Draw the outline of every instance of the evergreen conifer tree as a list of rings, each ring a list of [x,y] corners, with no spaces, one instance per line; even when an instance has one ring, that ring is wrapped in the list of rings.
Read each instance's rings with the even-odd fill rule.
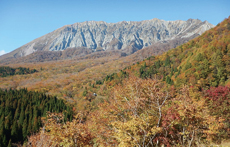
[[[11,139],[10,140],[7,147],[11,147],[12,146]]]
[[[25,118],[23,123],[22,130],[23,139],[25,140],[27,136],[27,126],[28,128],[27,123],[27,118]]]
[[[18,126],[17,121],[14,121],[13,125],[12,126],[11,133],[11,137],[15,143],[18,139]]]

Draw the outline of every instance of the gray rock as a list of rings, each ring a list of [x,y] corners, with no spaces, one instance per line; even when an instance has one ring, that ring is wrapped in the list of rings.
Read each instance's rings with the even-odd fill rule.
[[[14,57],[19,57],[28,55],[37,51],[62,51],[68,48],[80,47],[84,47],[92,49],[93,51],[102,50],[121,50],[128,55],[134,52],[143,48],[154,44],[155,43],[167,41],[177,38],[188,38],[196,34],[200,35],[214,26],[206,21],[203,22],[197,19],[190,19],[186,21],[176,20],[178,21],[168,21],[160,20],[155,18],[151,20],[139,21],[124,21],[116,23],[108,23],[101,21],[88,21],[80,23],[76,23],[71,25],[67,25],[41,37],[30,42],[14,51]]]

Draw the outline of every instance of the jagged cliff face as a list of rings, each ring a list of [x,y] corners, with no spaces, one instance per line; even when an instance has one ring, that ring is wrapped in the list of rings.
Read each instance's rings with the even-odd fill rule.
[[[200,35],[205,31],[215,26],[205,21],[203,22],[199,20],[195,19],[190,19],[186,21],[167,21],[156,19],[141,21],[124,21],[116,23],[108,23],[101,21],[88,21],[80,23],[76,23],[72,25],[68,25],[58,29],[31,42],[19,48],[11,53],[15,58],[28,55],[34,52],[42,50],[43,51],[60,51],[64,50],[68,48],[80,47],[84,47],[92,49],[92,51],[105,50],[121,50],[127,54],[131,54],[136,51],[159,42],[166,42],[170,40],[181,38],[188,38],[195,35]]]

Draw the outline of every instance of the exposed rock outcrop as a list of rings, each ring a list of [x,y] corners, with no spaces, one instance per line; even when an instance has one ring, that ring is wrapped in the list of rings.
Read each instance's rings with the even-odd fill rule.
[[[155,18],[151,20],[139,21],[124,21],[116,23],[108,23],[101,21],[88,21],[80,23],[76,23],[71,25],[67,25],[32,41],[25,45],[8,54],[4,55],[6,59],[7,58],[16,58],[28,55],[38,51],[62,51],[68,48],[72,48],[81,47],[88,48],[92,50],[92,52],[106,50],[120,50],[128,55],[133,53],[141,49],[155,44],[161,42],[168,42],[171,40],[183,38],[185,40],[186,38],[191,39],[192,36],[197,36],[215,26],[205,21],[203,22],[197,19],[190,19],[186,21],[176,20],[178,21],[168,21],[160,20]]]

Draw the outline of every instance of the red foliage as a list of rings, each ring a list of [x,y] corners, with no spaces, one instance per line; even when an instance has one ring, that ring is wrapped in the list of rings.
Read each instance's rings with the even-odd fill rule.
[[[220,86],[218,87],[212,87],[208,90],[205,91],[206,94],[205,95],[207,99],[212,100],[214,104],[219,105],[221,105],[223,102],[228,101],[227,105],[228,103],[228,107],[230,103],[229,104],[230,100],[229,102],[230,98],[230,87],[226,86]]]
[[[220,86],[218,87],[213,87],[208,90],[205,91],[205,95],[206,99],[211,115],[213,115],[219,118],[223,118],[225,123],[224,131],[223,129],[222,132],[225,132],[224,136],[221,137],[223,138],[227,137],[228,139],[230,136],[230,134],[228,133],[230,129],[230,87],[226,86]]]

